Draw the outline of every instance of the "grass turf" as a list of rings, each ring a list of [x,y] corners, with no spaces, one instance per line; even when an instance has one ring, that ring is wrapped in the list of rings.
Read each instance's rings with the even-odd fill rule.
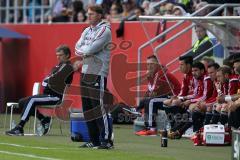
[[[0,134],[0,160],[10,160],[14,159],[21,160],[41,159],[46,160],[77,160],[81,159],[86,160],[108,160],[112,159],[117,160],[124,160],[128,159],[135,160],[155,160],[193,160],[229,160],[231,157],[231,147],[217,147],[193,146],[193,143],[189,139],[173,140],[168,140],[168,147],[163,149],[160,145],[160,136],[152,137],[140,137],[133,134],[132,125],[115,125],[114,129],[115,137],[115,149],[108,150],[83,149],[78,147],[81,143],[71,141],[69,133],[69,125],[64,125],[64,135],[61,135],[55,120],[54,126],[49,135],[40,137],[38,136],[29,136],[17,137],[4,135],[4,128],[1,126],[0,130],[2,134]]]

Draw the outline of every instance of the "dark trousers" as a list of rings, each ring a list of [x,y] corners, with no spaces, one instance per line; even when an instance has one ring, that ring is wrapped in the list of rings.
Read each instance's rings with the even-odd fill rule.
[[[81,77],[81,86],[82,106],[85,120],[86,120],[87,125],[91,142],[95,145],[100,145],[100,141],[104,141],[107,142],[111,140],[112,130],[112,125],[111,125],[109,116],[110,116],[105,109],[103,100],[104,92],[106,89],[107,79],[104,77],[96,75],[86,74],[82,74]]]
[[[163,110],[164,110],[163,103],[163,101],[167,99],[167,96],[162,96],[158,97],[150,98],[145,98],[141,100],[138,107],[137,108],[138,111],[144,108],[144,119],[145,127],[148,128],[155,128],[156,126],[156,120],[158,113],[158,109]]]
[[[23,108],[20,125],[23,127],[24,127],[25,123],[28,121],[30,116],[34,115],[35,111],[35,107],[38,105],[54,105],[58,103],[61,99],[61,98],[55,96],[45,95],[33,95],[35,96],[26,97],[19,100],[19,108]],[[37,111],[37,117],[40,121],[44,116]]]
[[[205,117],[204,113],[203,113],[196,111],[190,112],[186,109],[178,106],[173,106],[166,108],[165,111],[168,116],[169,117],[173,117],[173,121],[169,121],[171,122],[172,131],[177,131],[177,130],[182,134],[189,128],[193,125],[193,131],[197,131],[203,126],[204,118]]]
[[[176,123],[172,130],[173,131],[177,131],[177,130],[181,133],[179,134],[184,134],[186,130],[192,126],[193,126],[193,131],[195,132],[199,131],[200,128],[203,127],[204,120],[205,116],[205,114],[198,111],[188,112],[189,111],[184,111],[183,113],[182,111],[182,116],[180,117],[179,115],[179,118],[181,118],[180,121],[176,121],[179,123]]]
[[[237,108],[236,110],[230,113],[228,121],[230,127],[231,126],[235,128],[239,128],[240,126],[240,108]]]
[[[182,124],[183,126],[182,122],[186,122],[186,119],[188,119],[188,115],[189,116],[186,109],[178,106],[170,106],[168,107],[164,107],[165,112],[167,116],[171,126],[171,130],[176,131],[174,130],[178,130],[179,126],[180,128]]]

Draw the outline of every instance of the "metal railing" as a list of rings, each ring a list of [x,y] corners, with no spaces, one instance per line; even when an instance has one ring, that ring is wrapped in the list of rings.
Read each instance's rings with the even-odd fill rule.
[[[176,24],[171,27],[167,29],[163,32],[157,36],[151,39],[138,48],[138,69],[137,74],[138,78],[137,83],[137,98],[139,103],[140,94],[139,89],[140,91],[141,77],[140,73],[141,71],[141,61],[142,50],[148,46],[150,45],[154,54],[156,54],[158,50],[184,33],[193,28],[194,24],[191,25],[186,28],[182,31],[178,33],[161,44],[154,49],[153,47],[153,43],[158,40],[177,27],[184,23],[185,20],[183,20],[176,23]],[[190,15],[192,17],[196,15],[206,9],[210,7],[218,7],[212,11],[208,14],[205,16],[208,17],[214,15],[224,9],[225,11],[227,7],[239,7],[240,5],[240,4],[208,4],[199,10]],[[160,16],[140,16],[140,20],[151,18],[152,19]],[[145,28],[142,21],[141,22],[141,23],[144,29],[146,35],[146,33]],[[171,61],[171,64],[178,60],[176,59],[173,60],[175,61]],[[168,78],[166,76],[166,74],[164,74],[164,75],[168,82]],[[214,45],[215,48],[218,45]],[[158,57],[158,59],[160,63],[160,59]],[[223,12],[226,13],[226,11]],[[184,54],[183,52],[182,56]],[[169,18],[171,17],[166,17]],[[203,55],[202,53],[201,56]],[[188,50],[187,52],[189,52]],[[206,53],[205,51],[204,53]],[[169,64],[168,65],[169,67]]]
[[[218,42],[211,47],[199,55],[193,58],[193,60],[197,60],[199,58],[203,55],[207,53],[219,45],[220,45],[220,42]],[[178,59],[178,57],[174,59],[175,60],[171,61],[172,62],[168,63],[169,65],[165,65],[168,66],[170,65],[170,63],[172,64],[173,61],[176,62]],[[174,69],[176,70],[171,71],[172,74],[178,71],[180,69],[178,68]],[[185,51],[185,53],[180,56],[183,56],[187,54]]]
[[[152,8],[156,8],[160,6],[162,4],[168,1],[169,0],[162,0],[158,2],[157,2],[154,4],[153,4]]]
[[[53,1],[51,0],[49,0],[49,4],[45,5],[44,2],[44,0],[41,0],[41,4],[38,3],[37,0],[32,0],[29,4],[29,1],[28,0],[24,0],[20,1],[22,2],[21,4],[19,0],[6,0],[0,2],[0,23],[15,23],[13,24],[22,23],[44,23],[44,17],[45,19],[49,13],[50,15],[52,9]]]

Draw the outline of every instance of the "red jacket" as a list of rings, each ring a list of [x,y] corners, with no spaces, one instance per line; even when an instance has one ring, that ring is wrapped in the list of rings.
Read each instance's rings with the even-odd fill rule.
[[[216,86],[218,82],[216,81],[214,81],[213,84],[213,89],[211,97],[206,100],[206,103],[211,103],[216,102],[216,97],[217,99],[218,94]]]
[[[214,86],[213,88],[213,83],[209,76],[202,76],[201,78],[197,80],[195,78],[195,84],[194,93],[191,98],[191,102],[194,103],[200,101],[204,101],[208,99],[212,96],[213,90]]]
[[[238,75],[231,75],[229,81],[228,91],[228,95],[232,95],[237,94],[239,87],[239,81],[238,77],[239,79]]]
[[[218,91],[218,96],[223,95],[232,95],[237,94],[239,86],[239,83],[238,76],[234,75],[231,75],[228,82],[222,83],[220,85],[220,89]]]
[[[172,92],[166,79],[161,70],[157,72],[156,72],[153,77],[148,77],[148,90],[146,94],[146,96],[153,96],[155,97],[163,95],[172,95]],[[177,95],[179,93],[180,89],[180,84],[178,80],[170,73],[166,72],[166,76],[167,76],[172,88],[175,95]]]
[[[181,88],[180,92],[178,96],[185,96],[193,94],[194,86],[192,72],[190,71],[189,73],[185,74],[184,73],[184,77],[182,81]]]

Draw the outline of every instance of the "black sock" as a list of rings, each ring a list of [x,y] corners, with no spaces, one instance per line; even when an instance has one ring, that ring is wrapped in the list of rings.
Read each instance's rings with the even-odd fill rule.
[[[228,113],[226,112],[221,112],[220,116],[220,120],[219,120],[222,125],[225,125],[228,121]]]
[[[220,117],[220,113],[216,111],[213,112],[212,122],[210,123],[215,124],[217,124],[219,121]]]
[[[24,128],[26,122],[22,120],[21,120],[18,125],[19,127]]]
[[[211,120],[213,116],[212,112],[206,112],[205,118],[204,125],[207,125],[211,123]]]
[[[187,109],[186,113],[183,114],[182,121],[184,124],[178,131],[179,131],[181,135],[185,133],[186,130],[192,126],[192,112],[188,110]]]
[[[204,114],[198,111],[194,111],[192,114],[193,124],[193,131],[196,132],[197,131],[203,126]]]
[[[42,115],[43,114],[37,113],[37,118],[41,121],[46,117]]]

